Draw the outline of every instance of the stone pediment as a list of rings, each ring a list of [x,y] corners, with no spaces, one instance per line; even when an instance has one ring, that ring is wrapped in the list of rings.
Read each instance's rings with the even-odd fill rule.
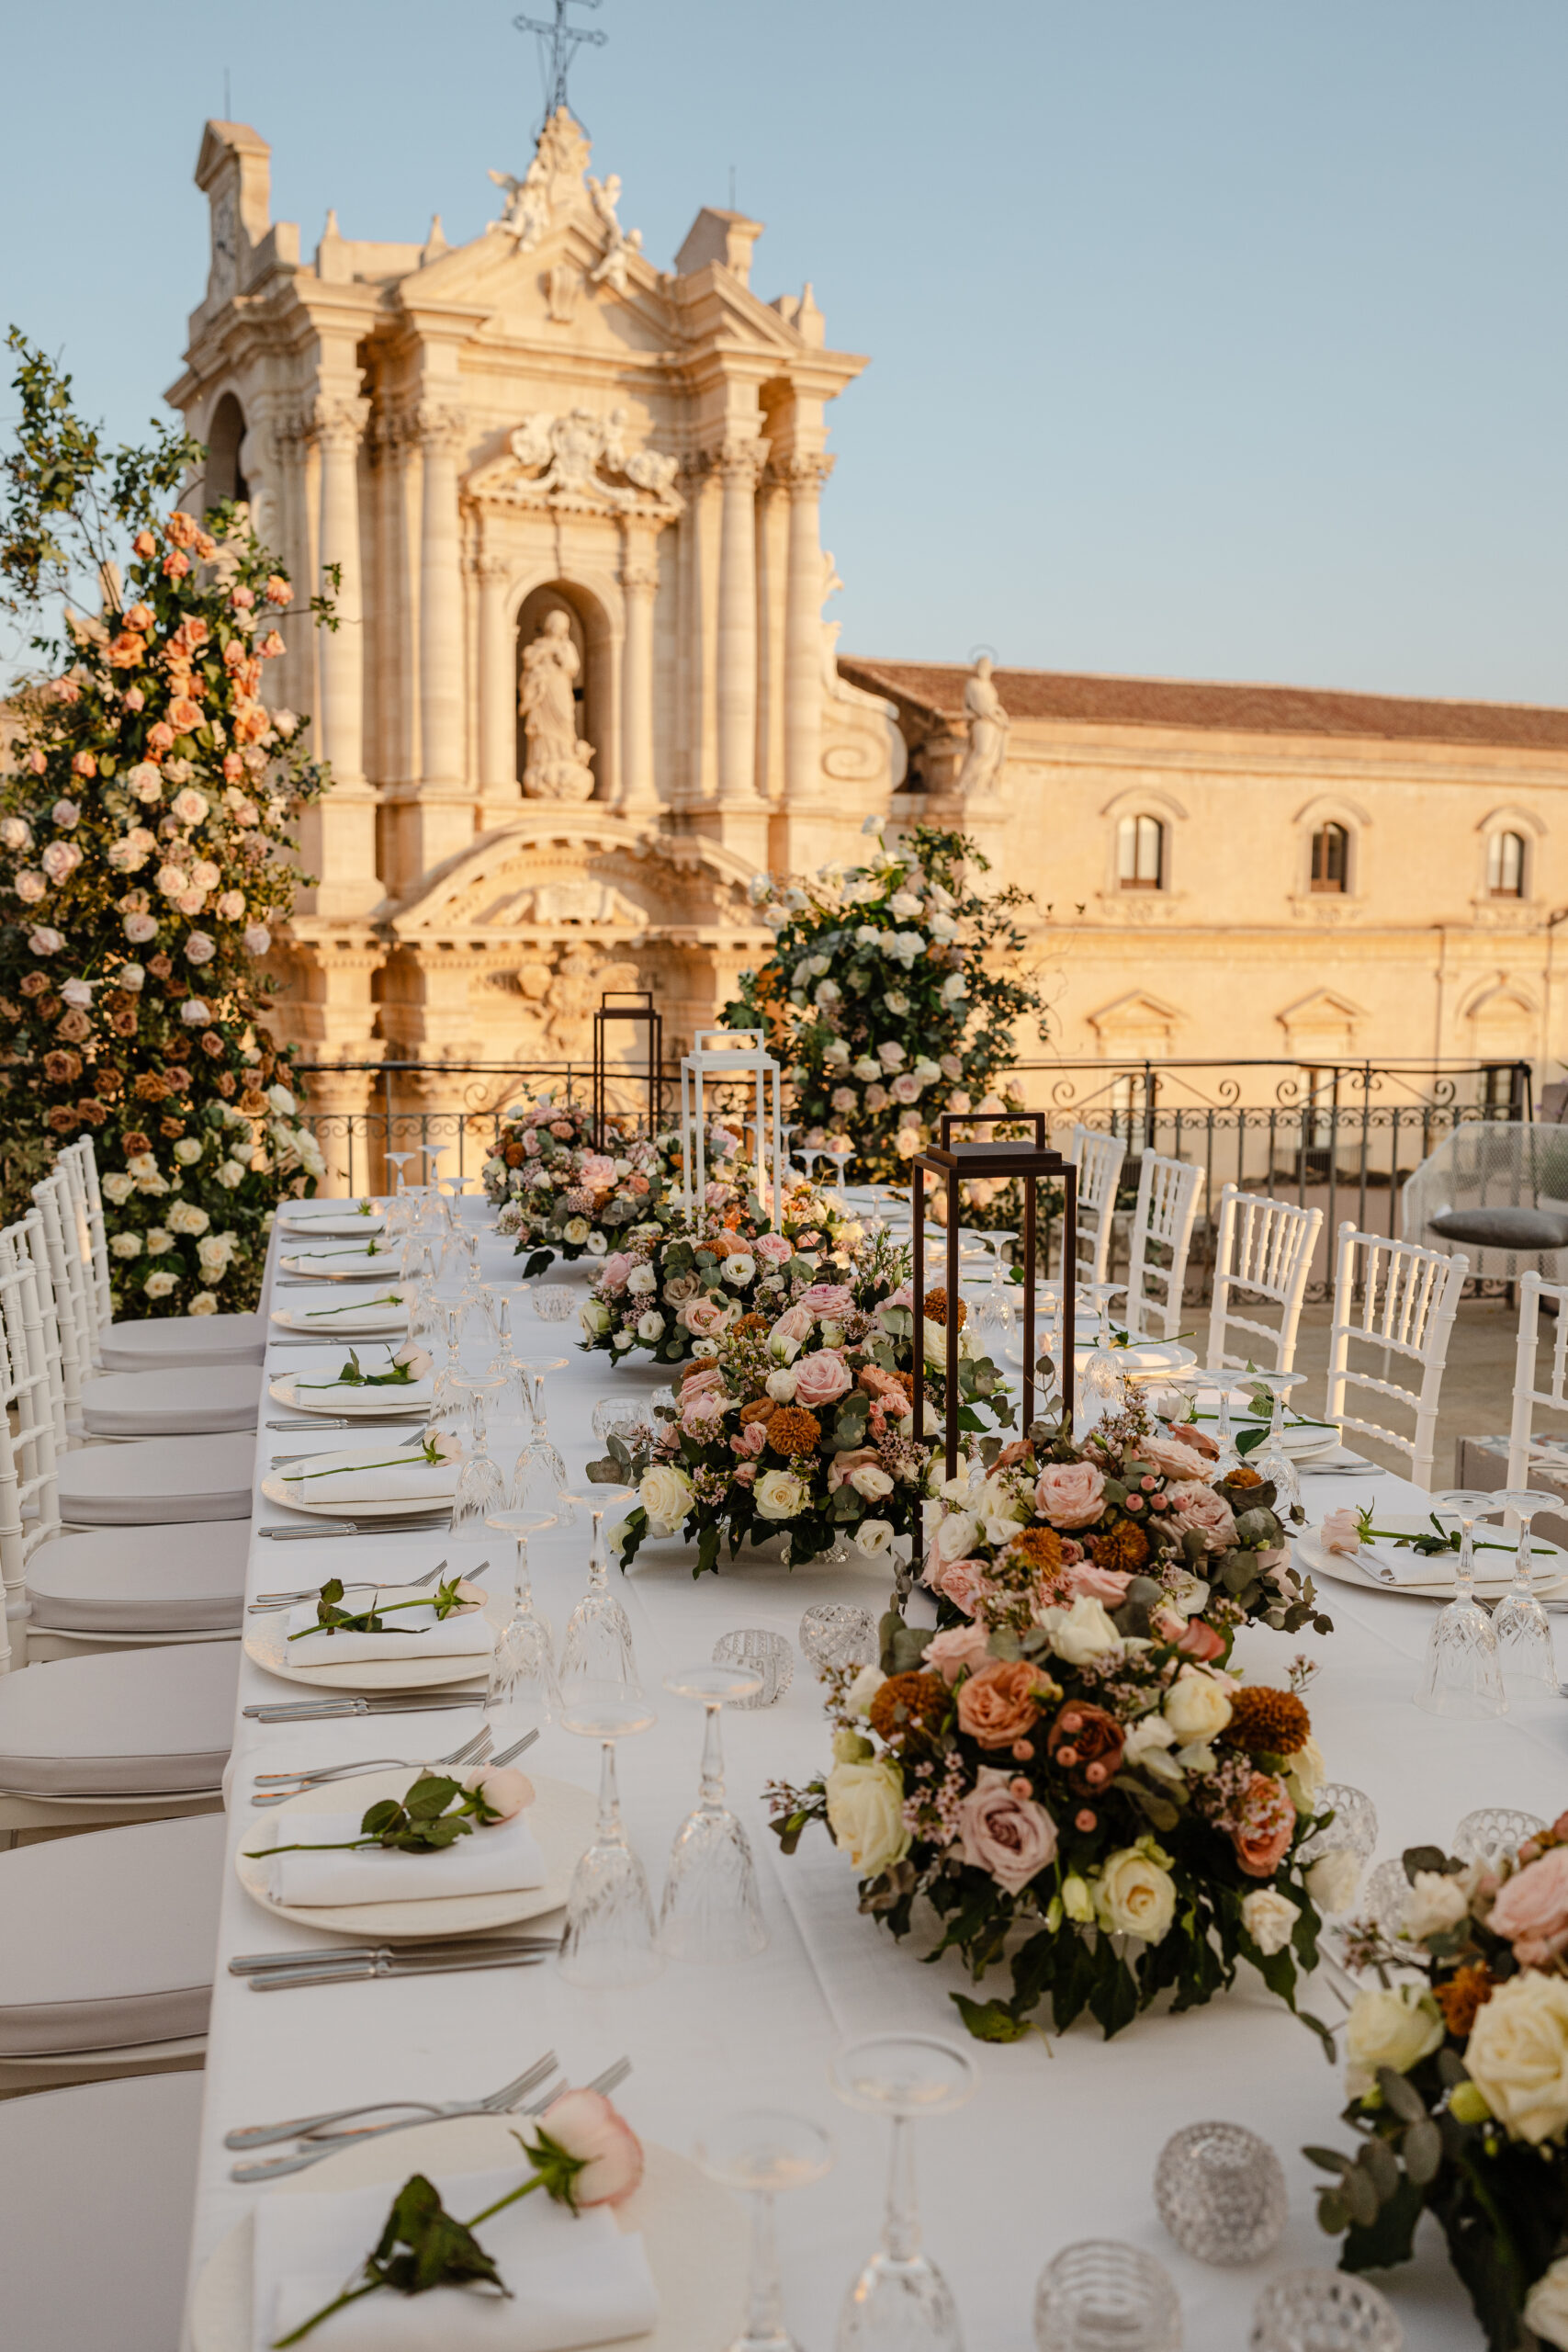
[[[629,412],[617,404],[604,417],[581,406],[563,413],[531,412],[513,429],[502,452],[480,462],[465,477],[464,492],[471,499],[506,505],[581,513],[641,514],[663,523],[683,512],[684,502],[673,486],[679,461],[673,457],[632,445],[628,439]]]
[[[752,869],[739,854],[704,837],[652,834],[588,803],[580,809],[541,811],[489,834],[428,878],[416,896],[384,917],[394,937],[403,943],[495,936],[524,931],[592,931],[623,939],[713,929],[756,931],[756,917],[748,899]]]

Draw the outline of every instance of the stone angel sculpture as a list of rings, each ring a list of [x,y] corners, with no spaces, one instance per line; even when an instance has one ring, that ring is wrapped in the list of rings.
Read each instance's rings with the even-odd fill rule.
[[[988,656],[980,656],[964,688],[964,707],[969,722],[967,749],[956,780],[956,790],[965,794],[988,792],[996,787],[1005,759],[1010,722],[993,680],[993,665]]]
[[[508,200],[500,221],[495,225],[514,237],[518,252],[530,251],[539,241],[550,222],[549,173],[541,153],[536,153],[523,178],[491,169],[487,174],[493,183],[507,191]]]
[[[590,175],[587,183],[593,209],[605,233],[606,243],[603,257],[589,275],[591,284],[604,284],[615,294],[626,294],[628,261],[632,254],[641,251],[642,239],[640,230],[623,231],[618,220],[617,209],[621,189],[620,175],[612,173],[604,183]]]

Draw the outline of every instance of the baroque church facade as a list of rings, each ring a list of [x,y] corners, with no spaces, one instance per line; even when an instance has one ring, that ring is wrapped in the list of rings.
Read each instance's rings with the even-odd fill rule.
[[[1558,916],[1568,911],[1568,712],[840,658],[822,605],[837,582],[819,534],[829,404],[866,363],[831,346],[810,289],[764,301],[750,282],[759,222],[705,208],[668,271],[654,266],[566,108],[551,117],[522,178],[496,172],[498,216],[467,245],[365,243],[328,225],[308,261],[296,226],[270,217],[270,149],[247,125],[209,122],[195,176],[210,207],[210,271],[172,400],[209,454],[186,502],[243,494],[303,593],[335,574],[336,630],[294,622],[275,698],[309,713],[335,788],[306,820],[303,864],[315,877],[279,947],[281,1027],[309,1065],[314,1110],[353,1113],[387,1098],[372,1069],[332,1075],[335,1064],[423,1063],[389,1086],[397,1108],[450,1107],[443,1065],[582,1058],[602,989],[651,988],[679,1051],[768,944],[748,897],[757,869],[798,872],[858,854],[863,820],[959,823],[980,839],[998,875],[1035,891],[1057,1054],[1116,1061],[1167,1056],[1322,1063],[1360,1057],[1553,1059],[1568,1051]]]

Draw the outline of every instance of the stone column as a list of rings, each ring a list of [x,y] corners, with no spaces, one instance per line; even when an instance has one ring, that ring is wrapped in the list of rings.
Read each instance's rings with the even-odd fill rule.
[[[369,403],[361,398],[327,397],[317,402],[314,424],[320,457],[320,563],[324,576],[328,567],[336,566],[340,576],[335,587],[323,576],[322,593],[333,596],[338,625],[335,630],[322,629],[319,646],[321,688],[317,739],[321,752],[332,762],[337,789],[364,780],[364,639],[358,490],[358,450]]]
[[[807,805],[821,799],[820,740],[822,695],[822,608],[824,571],[819,537],[819,497],[828,465],[820,457],[807,455],[785,459],[783,469],[790,501],[784,658],[784,773],[786,802]]]
[[[521,796],[516,772],[516,657],[514,630],[506,608],[507,565],[497,556],[482,553],[475,561],[479,591],[479,781],[485,800],[516,803]]]
[[[471,842],[474,823],[464,787],[464,673],[461,552],[457,503],[457,455],[463,426],[460,411],[428,402],[419,409],[418,426],[423,455],[420,581],[420,697],[422,745],[418,858],[424,871]]]
[[[626,616],[621,702],[623,728],[622,771],[618,805],[626,810],[650,809],[658,806],[654,770],[653,658],[654,608],[659,582],[654,530],[645,522],[625,522],[621,581],[625,595]]]
[[[716,698],[719,802],[749,805],[755,801],[755,741],[757,697],[757,607],[755,499],[761,451],[755,441],[727,441],[717,458],[722,492],[717,629]]]

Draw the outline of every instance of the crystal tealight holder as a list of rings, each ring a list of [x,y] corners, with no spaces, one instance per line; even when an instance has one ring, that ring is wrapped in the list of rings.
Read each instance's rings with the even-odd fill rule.
[[[1248,2345],[1251,2352],[1400,2352],[1405,2339],[1399,2321],[1384,2296],[1363,2278],[1335,2271],[1302,2270],[1278,2276],[1266,2286],[1256,2305]]]
[[[1205,2120],[1187,2127],[1169,2139],[1157,2160],[1154,2182],[1156,2203],[1166,2228],[1178,2245],[1192,2258],[1219,2267],[1238,2267],[1260,2259],[1279,2243],[1287,2219],[1288,2200],[1283,2170],[1272,2148],[1254,2132],[1235,2123]]]
[[[821,1603],[807,1608],[799,1623],[799,1646],[819,1674],[830,1668],[845,1668],[876,1661],[880,1645],[876,1623],[868,1611],[850,1603]]]
[[[1523,1810],[1505,1807],[1482,1807],[1470,1812],[1459,1822],[1453,1834],[1452,1851],[1461,1861],[1483,1860],[1493,1864],[1502,1854],[1517,1852],[1518,1847],[1548,1827],[1543,1818]]]
[[[1036,2288],[1032,2329],[1040,2352],[1181,2352],[1183,2335],[1179,2301],[1169,2276],[1156,2259],[1132,2245],[1111,2240],[1090,2240],[1066,2246],[1044,2267]]]
[[[738,1711],[752,1711],[773,1704],[788,1691],[794,1678],[794,1650],[785,1636],[763,1628],[740,1628],[719,1636],[711,1654],[716,1663],[745,1668],[761,1676],[761,1687],[755,1695],[729,1702]]]

